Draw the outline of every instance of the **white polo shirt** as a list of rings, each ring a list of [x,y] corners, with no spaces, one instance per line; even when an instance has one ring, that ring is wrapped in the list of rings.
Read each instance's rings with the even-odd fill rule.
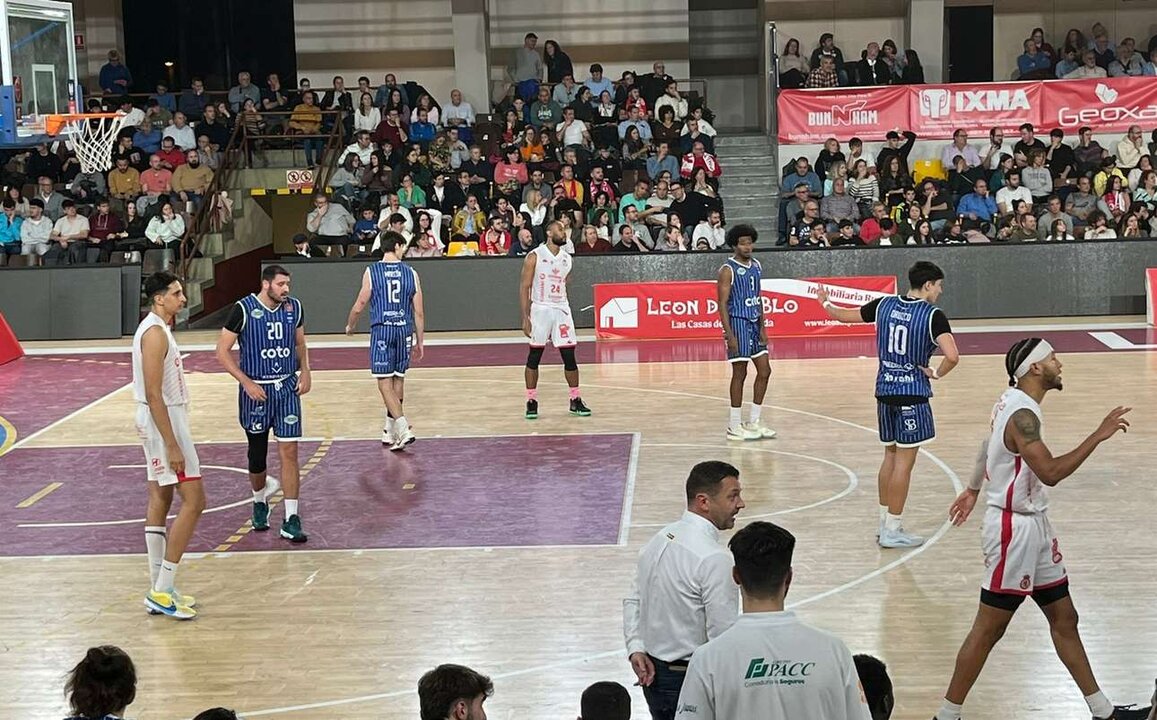
[[[624,599],[624,632],[628,655],[641,651],[667,662],[685,660],[699,647],[734,624],[738,616],[738,587],[732,577],[733,559],[730,552],[719,543],[719,531],[708,519],[686,510],[681,519],[663,528],[640,551],[636,576],[631,595]]]
[[[851,653],[843,642],[829,633],[809,626],[798,619],[793,611],[743,614],[731,628],[695,651],[690,663],[678,702],[677,720],[801,720],[812,718],[827,720],[871,720],[870,712],[861,688]]]

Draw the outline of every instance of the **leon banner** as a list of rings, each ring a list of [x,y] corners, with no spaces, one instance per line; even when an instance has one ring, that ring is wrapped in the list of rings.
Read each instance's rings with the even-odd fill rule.
[[[677,281],[673,282],[607,283],[594,285],[594,301],[596,312],[596,337],[600,339],[665,339],[722,338],[722,327],[719,319],[715,281]],[[834,303],[850,307],[860,306],[876,298],[896,293],[897,284],[895,276],[864,276],[858,277],[795,279],[765,278],[761,284],[763,314],[769,337],[803,336],[872,335],[874,326],[866,324],[844,324],[830,319],[815,296],[820,284],[828,288]]]

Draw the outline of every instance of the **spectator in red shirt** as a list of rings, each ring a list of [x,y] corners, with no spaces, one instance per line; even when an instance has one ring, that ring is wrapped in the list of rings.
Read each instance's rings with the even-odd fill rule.
[[[604,169],[598,165],[591,168],[591,177],[587,197],[591,202],[601,193],[606,193],[611,204],[615,201],[616,195],[614,187],[604,176]]]
[[[685,179],[690,179],[698,168],[703,168],[709,177],[717,178],[721,175],[722,169],[717,159],[714,155],[705,152],[703,143],[695,142],[690,153],[684,155],[680,168],[680,175]]]
[[[186,155],[184,151],[177,147],[172,136],[162,138],[161,149],[154,155],[161,159],[161,167],[170,171],[174,170],[179,166],[186,163]]]
[[[480,238],[480,254],[487,255],[503,256],[509,254],[512,243],[512,238],[508,230],[505,217],[500,214],[492,214],[489,220],[489,225]]]
[[[872,215],[861,224],[860,231],[860,237],[865,245],[872,245],[878,242],[882,234],[880,223],[883,219],[887,218],[887,208],[883,203],[877,202],[872,205]]]
[[[584,189],[582,183],[575,179],[574,168],[568,164],[564,164],[561,169],[561,178],[556,185],[563,188],[565,198],[573,200],[581,206],[584,204]]]
[[[392,108],[387,111],[386,117],[382,120],[374,131],[372,139],[379,147],[387,144],[395,148],[400,147],[409,139],[402,125],[398,108]]]
[[[110,235],[122,232],[123,224],[118,216],[110,212],[109,200],[105,198],[100,198],[96,205],[97,212],[90,217],[90,229],[88,238],[92,246],[100,250],[99,262],[107,262],[110,254],[116,243],[116,238],[109,238]]]

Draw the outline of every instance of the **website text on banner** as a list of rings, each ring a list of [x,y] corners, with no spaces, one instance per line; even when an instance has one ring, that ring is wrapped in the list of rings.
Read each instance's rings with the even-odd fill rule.
[[[949,139],[958,127],[981,136],[995,125],[1012,132],[1025,122],[1033,124],[1041,134],[1059,126],[1072,136],[1080,126],[1088,125],[1097,133],[1125,132],[1131,124],[1147,126],[1157,123],[1157,96],[1154,92],[1154,81],[1147,77],[1114,77],[1101,79],[910,86],[887,86],[875,88],[842,88],[826,90],[784,90],[779,93],[779,141],[783,143],[819,143],[832,136],[844,142],[854,136],[870,141],[881,141],[886,132],[893,129],[911,130],[925,139]]]
[[[677,282],[607,283],[594,285],[594,302],[596,310],[596,338],[603,339],[684,339],[721,337],[722,329],[719,321],[716,283],[712,281],[681,281]],[[831,320],[815,297],[820,283],[829,289],[833,302],[846,306],[860,306],[875,298],[896,293],[897,284],[895,276],[864,276],[856,277],[793,279],[764,279],[761,284],[763,311],[769,337],[821,335],[871,335],[874,331],[872,326],[861,324],[847,325]]]
[[[1147,325],[1152,326],[1156,325],[1155,319],[1157,319],[1157,268],[1147,268],[1145,285],[1146,289],[1146,309]]]

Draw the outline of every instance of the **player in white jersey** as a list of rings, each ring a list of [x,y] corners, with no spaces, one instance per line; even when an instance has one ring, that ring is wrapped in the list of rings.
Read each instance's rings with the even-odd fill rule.
[[[520,301],[524,332],[530,340],[530,345],[525,373],[527,396],[525,417],[532,420],[538,417],[537,385],[539,373],[538,368],[548,340],[558,349],[564,363],[564,375],[569,387],[570,400],[569,413],[578,416],[591,416],[591,411],[582,400],[579,385],[579,374],[575,351],[577,338],[566,292],[572,265],[572,256],[563,250],[568,240],[560,222],[552,221],[546,228],[547,242],[537,247],[526,256],[520,280]]]
[[[145,279],[144,289],[150,303],[150,312],[140,324],[134,336],[132,354],[134,399],[137,403],[136,426],[144,448],[149,484],[145,537],[149,560],[152,585],[145,599],[145,606],[152,613],[183,619],[195,618],[194,597],[180,594],[174,587],[175,573],[206,503],[199,463],[189,427],[188,416],[189,395],[183,374],[181,355],[169,327],[186,301],[181,282],[173,273],[159,272]],[[166,521],[172,503],[175,486],[181,498],[181,506],[170,532],[166,533]]]
[[[1046,340],[1031,338],[1017,342],[1004,357],[1011,388],[1005,392],[993,409],[991,434],[981,447],[969,485],[950,507],[949,515],[957,526],[966,521],[977,501],[983,481],[988,478],[983,536],[986,569],[981,591],[979,610],[970,633],[959,651],[952,680],[935,720],[959,720],[962,703],[979,675],[991,650],[1003,635],[1017,608],[1030,595],[1048,619],[1055,650],[1082,692],[1094,719],[1142,720],[1151,710],[1115,707],[1099,689],[1078,631],[1078,616],[1069,593],[1069,586],[1057,538],[1047,517],[1048,499],[1046,487],[1054,486],[1077,470],[1100,443],[1129,428],[1128,407],[1116,407],[1076,449],[1055,458],[1041,439],[1042,416],[1040,403],[1050,389],[1062,390],[1061,363]]]

